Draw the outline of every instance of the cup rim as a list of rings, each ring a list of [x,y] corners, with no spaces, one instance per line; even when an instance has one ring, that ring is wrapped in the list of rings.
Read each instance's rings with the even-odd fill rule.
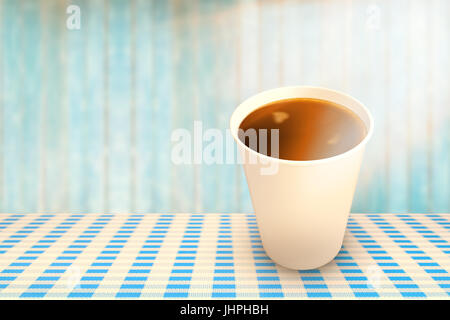
[[[288,165],[303,166],[307,166],[324,164],[346,158],[350,156],[365,146],[372,136],[374,124],[373,117],[367,107],[361,102],[352,96],[341,91],[318,86],[284,86],[262,91],[249,97],[240,103],[231,115],[229,124],[231,133],[234,139],[239,146],[250,153],[267,161],[274,161]],[[320,159],[310,160],[291,160],[276,158],[259,153],[248,147],[241,141],[237,135],[237,130],[233,130],[233,119],[236,115],[238,109],[249,100],[254,98],[260,95],[264,95],[273,92],[288,89],[302,89],[321,90],[331,92],[335,94],[340,95],[358,104],[367,116],[368,120],[368,126],[358,114],[358,116],[365,124],[368,130],[364,138],[354,147],[344,152],[334,156]],[[306,96],[300,96],[297,98],[310,98]],[[275,101],[280,100],[283,98],[272,100]],[[350,109],[346,105],[342,105],[348,109]]]

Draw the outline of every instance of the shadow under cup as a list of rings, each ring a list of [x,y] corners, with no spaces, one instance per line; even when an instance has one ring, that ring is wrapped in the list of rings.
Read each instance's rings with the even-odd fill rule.
[[[264,249],[270,258],[277,263],[290,269],[303,270],[318,268],[332,260],[341,248],[365,146],[373,131],[373,118],[365,106],[357,100],[346,94],[325,88],[298,86],[272,89],[253,96],[241,103],[231,116],[230,124],[231,132],[237,144],[241,157]],[[293,98],[311,98],[327,100],[343,106],[354,112],[365,124],[367,134],[359,144],[344,153],[328,158],[306,161],[297,161],[274,158],[259,153],[247,147],[238,137],[240,123],[255,109],[274,101]]]

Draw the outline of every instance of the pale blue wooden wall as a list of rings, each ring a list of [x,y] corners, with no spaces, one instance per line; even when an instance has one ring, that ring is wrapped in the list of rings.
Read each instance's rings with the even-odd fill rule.
[[[377,128],[368,147],[352,210],[356,212],[449,212],[450,142],[449,121],[450,99],[450,2],[445,0],[352,1],[348,0],[322,1],[187,0],[169,1],[70,1],[0,0],[0,212],[60,211],[219,212],[252,211],[248,191],[241,168],[235,165],[174,165],[171,161],[170,133],[177,128],[192,129],[194,120],[202,120],[204,128],[227,128],[230,115],[239,102],[258,91],[285,85],[319,85],[346,91],[363,101],[373,113]],[[76,3],[81,9],[81,30],[66,29],[66,7]]]

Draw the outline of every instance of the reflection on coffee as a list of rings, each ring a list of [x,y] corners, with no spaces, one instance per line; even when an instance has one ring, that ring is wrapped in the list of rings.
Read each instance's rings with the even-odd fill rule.
[[[295,98],[276,101],[263,106],[250,113],[240,124],[240,128],[246,132],[250,129],[255,129],[258,143],[251,143],[248,136],[241,135],[240,139],[248,147],[263,154],[289,160],[316,160],[331,157],[345,152],[356,146],[364,139],[367,130],[362,120],[352,111],[338,104],[324,100],[308,98]],[[279,141],[278,150],[271,143],[271,129],[278,129]],[[265,140],[262,145],[259,140]],[[275,150],[272,155],[271,149]],[[267,136],[262,133],[267,132]]]

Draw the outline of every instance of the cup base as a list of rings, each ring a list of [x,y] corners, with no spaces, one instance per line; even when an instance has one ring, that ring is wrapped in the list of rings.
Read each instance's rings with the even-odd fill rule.
[[[301,271],[314,270],[324,266],[333,261],[338,254],[342,247],[342,243],[333,255],[323,260],[323,262],[313,264],[303,263],[298,263],[287,261],[280,261],[276,259],[273,258],[265,248],[264,249],[267,255],[272,261],[281,266],[288,269],[292,270]]]

